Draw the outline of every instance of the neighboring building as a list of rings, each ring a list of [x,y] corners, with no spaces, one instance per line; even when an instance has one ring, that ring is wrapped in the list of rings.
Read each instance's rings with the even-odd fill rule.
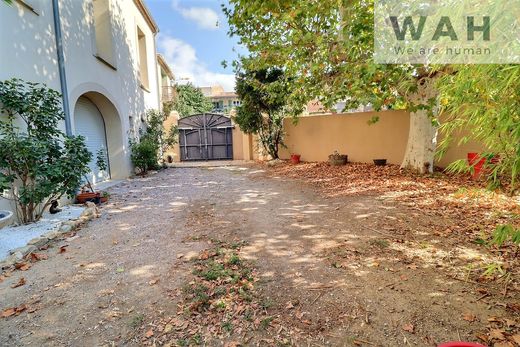
[[[240,100],[237,94],[233,92],[225,92],[223,88],[219,85],[208,87],[201,87],[200,89],[204,95],[212,101],[213,105],[213,112],[229,114],[231,111],[233,109],[240,105]]]
[[[163,79],[158,76],[163,69],[167,77],[171,72],[162,62],[158,69],[155,38],[158,28],[142,0],[16,0],[10,5],[0,2],[0,47],[2,54],[0,58],[0,79],[19,78],[28,81],[45,83],[50,87],[65,94],[64,110],[68,101],[70,125],[69,133],[85,135],[88,148],[94,155],[100,150],[105,150],[109,168],[106,172],[99,172],[93,159],[91,165],[92,173],[90,179],[95,183],[109,179],[127,178],[132,172],[129,149],[129,139],[139,134],[145,120],[144,114],[147,109],[159,109],[163,84]],[[63,67],[67,89],[62,88],[57,40],[56,20],[59,20],[64,61]],[[59,9],[59,18],[53,10],[56,1]]]
[[[130,159],[129,140],[138,135],[145,125],[145,112],[149,109],[160,109],[161,101],[171,98],[173,74],[162,58],[157,56],[155,38],[158,28],[142,0],[14,0],[11,5],[0,1],[0,67],[0,80],[16,77],[27,81],[44,83],[51,88],[61,92],[64,96],[64,110],[69,122],[63,122],[63,129],[70,134],[80,134],[85,136],[88,148],[94,155],[91,165],[90,181],[96,183],[111,179],[126,178],[134,172]],[[109,170],[100,172],[95,164],[95,154],[100,150],[105,152]],[[9,202],[2,198],[0,204],[3,209]],[[60,30],[62,51],[58,49],[60,41]],[[59,16],[55,15],[58,8]]]
[[[175,78],[173,73],[164,58],[161,54],[157,54],[158,70],[158,75],[160,79],[160,87],[161,97],[160,102],[162,107],[165,102],[169,102],[173,100],[175,95],[175,87],[174,82]]]

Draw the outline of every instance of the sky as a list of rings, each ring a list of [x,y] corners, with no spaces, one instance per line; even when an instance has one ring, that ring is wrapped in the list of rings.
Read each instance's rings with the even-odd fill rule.
[[[238,57],[238,52],[245,53],[237,44],[237,39],[228,37],[227,33],[228,27],[226,19],[221,7],[222,0],[144,0],[159,28],[160,32],[157,37],[157,51],[163,55],[173,71],[177,82],[182,84],[186,83],[186,79],[198,87],[209,86],[219,84],[227,91],[233,91],[235,82],[232,67],[225,68],[220,64],[224,60],[230,62]]]

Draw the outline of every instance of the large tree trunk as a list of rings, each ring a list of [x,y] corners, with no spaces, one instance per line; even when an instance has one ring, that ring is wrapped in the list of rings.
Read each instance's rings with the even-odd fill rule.
[[[433,123],[431,118],[428,114],[428,110],[419,110],[410,113],[410,126],[407,145],[404,158],[400,168],[411,169],[421,173],[433,172],[434,157],[437,144],[437,128]],[[416,104],[420,104],[427,105],[430,98],[436,98],[437,94],[434,85],[434,80],[430,78],[425,78],[416,93],[410,97],[410,101]]]

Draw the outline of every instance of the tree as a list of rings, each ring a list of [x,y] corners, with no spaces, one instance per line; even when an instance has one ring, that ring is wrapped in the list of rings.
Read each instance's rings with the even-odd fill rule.
[[[230,24],[230,35],[237,35],[249,51],[252,58],[250,62],[258,69],[270,66],[282,66],[290,76],[294,76],[295,88],[309,99],[318,98],[328,107],[341,100],[346,101],[345,109],[351,109],[363,105],[371,104],[375,110],[390,109],[408,109],[411,113],[409,139],[402,166],[412,168],[421,172],[432,171],[436,140],[436,123],[433,117],[437,98],[434,81],[444,70],[421,65],[382,65],[373,63],[374,31],[373,0],[316,0],[303,2],[295,0],[284,1],[274,0],[230,0],[230,5],[223,7]]]
[[[200,89],[189,83],[185,85],[176,85],[175,87],[177,92],[175,97],[170,106],[179,113],[180,117],[186,117],[195,114],[208,112],[213,109],[213,104],[208,98],[204,96]]]
[[[166,150],[177,143],[178,129],[176,125],[172,125],[168,130],[164,126],[167,116],[166,111],[150,110],[146,114],[146,128],[143,134],[136,140],[130,141],[131,155],[131,160],[133,164],[139,171],[140,175],[145,175],[150,169],[158,168],[159,159]]]
[[[266,153],[270,155],[273,159],[277,159],[280,146],[283,146],[283,139],[284,135],[283,124],[285,118],[291,117],[295,120],[298,115],[302,112],[303,108],[293,97],[293,93],[291,80],[287,78],[283,70],[275,67],[266,69],[256,70],[238,69],[236,80],[236,91],[242,101],[241,105],[237,109],[237,113],[235,117],[236,122],[245,133],[258,135],[262,146]]]
[[[440,129],[446,134],[445,139],[441,144],[441,149],[445,151],[452,141],[451,134],[459,129],[466,129],[469,133],[459,141],[464,142],[473,139],[479,141],[487,147],[488,151],[479,155],[486,158],[498,157],[494,164],[489,166],[489,175],[494,186],[500,185],[502,178],[508,177],[511,193],[518,189],[518,182],[520,175],[520,67],[516,65],[487,65],[467,66],[461,65],[456,68],[455,73],[442,77],[438,86],[441,96],[442,111],[447,117]],[[455,171],[461,171],[467,169],[466,160],[453,163],[449,168]],[[487,160],[491,164],[494,160]]]
[[[65,118],[61,108],[61,97],[59,93],[40,84],[25,82],[15,79],[0,82],[0,110],[5,116],[0,123],[0,188],[2,192],[9,190],[17,206],[17,212],[22,224],[37,221],[51,202],[65,195],[72,197],[81,184],[82,177],[90,171],[88,165],[92,157],[81,136],[66,136],[59,128],[59,122]]]

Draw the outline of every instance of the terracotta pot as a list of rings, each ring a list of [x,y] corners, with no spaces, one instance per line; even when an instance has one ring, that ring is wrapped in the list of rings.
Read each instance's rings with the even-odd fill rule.
[[[300,163],[300,159],[301,155],[297,154],[291,154],[291,159],[290,159],[292,164],[296,164]]]
[[[84,203],[89,201],[94,202],[100,198],[100,194],[96,192],[88,192],[84,193],[80,193],[76,195],[76,202],[80,204],[84,204]]]

